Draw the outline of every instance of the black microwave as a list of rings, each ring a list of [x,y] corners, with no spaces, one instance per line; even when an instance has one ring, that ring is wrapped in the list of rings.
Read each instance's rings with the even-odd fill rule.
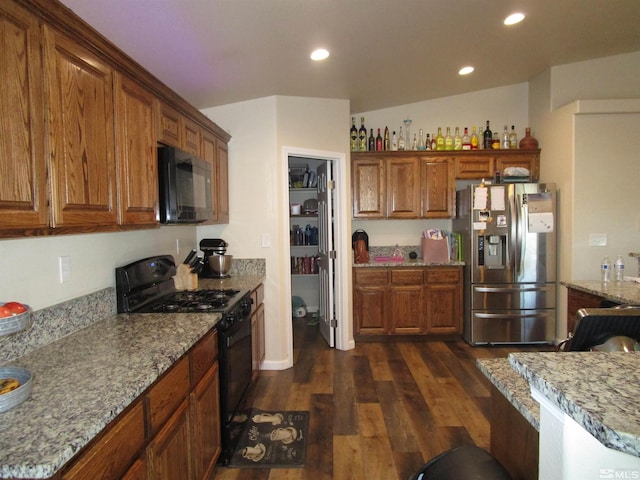
[[[211,164],[189,153],[174,147],[163,146],[158,148],[158,167],[159,189],[159,219],[162,224],[199,223],[211,218],[213,214],[212,203],[212,168]]]

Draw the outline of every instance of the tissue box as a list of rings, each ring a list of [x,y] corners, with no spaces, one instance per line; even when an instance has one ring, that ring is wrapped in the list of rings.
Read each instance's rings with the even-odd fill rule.
[[[422,238],[422,257],[424,262],[432,262],[445,263],[449,262],[449,251],[448,238],[436,239]]]

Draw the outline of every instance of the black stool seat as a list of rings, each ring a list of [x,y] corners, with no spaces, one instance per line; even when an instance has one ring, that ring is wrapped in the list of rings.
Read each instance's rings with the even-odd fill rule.
[[[410,480],[512,480],[510,476],[494,457],[484,450],[475,446],[465,445],[444,452],[432,459],[426,464]]]

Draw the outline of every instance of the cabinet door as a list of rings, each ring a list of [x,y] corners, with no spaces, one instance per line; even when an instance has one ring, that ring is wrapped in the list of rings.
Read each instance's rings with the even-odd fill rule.
[[[202,157],[200,150],[201,146],[201,131],[199,125],[187,118],[184,118],[183,123],[183,149],[188,152],[198,157]]]
[[[184,479],[188,480],[193,478],[190,459],[190,441],[188,411],[188,401],[185,399],[149,444],[147,450],[148,471],[150,480],[169,480]]]
[[[264,305],[261,303],[251,317],[252,327],[252,373],[253,381],[257,380],[261,363],[264,358],[265,347],[264,346]]]
[[[117,75],[116,97],[117,101],[116,122],[118,129],[117,149],[119,172],[119,208],[120,224],[142,225],[157,224],[158,212],[158,195],[157,152],[155,113],[155,99],[151,93],[129,78],[121,75]]]
[[[450,218],[455,216],[455,173],[454,160],[447,158],[429,157],[431,158],[423,158],[421,162],[421,217],[426,218]]]
[[[505,168],[512,167],[522,167],[527,169],[530,173],[532,181],[536,181],[539,177],[539,153],[524,154],[519,152],[517,154],[515,151],[510,154],[496,156],[495,163],[496,163],[495,168],[497,171],[504,172]]]
[[[148,480],[146,458],[140,458],[133,464],[121,479],[122,480]]]
[[[427,325],[426,332],[433,334],[456,334],[461,332],[462,316],[462,297],[461,268],[428,268],[426,275],[425,300]]]
[[[210,479],[221,451],[220,413],[219,400],[219,371],[217,360],[190,394],[191,419],[190,423],[192,427],[191,434],[194,480],[206,480]]]
[[[411,334],[422,333],[424,326],[423,289],[423,285],[406,285],[404,286],[391,286],[389,290],[390,300],[390,333],[399,334]]]
[[[385,163],[384,158],[356,158],[352,162],[352,199],[353,217],[358,218],[384,218],[386,215],[386,204]]]
[[[358,287],[354,288],[354,326],[356,334],[384,334],[388,333],[387,317],[387,295],[388,287],[374,286],[372,287]]]
[[[570,288],[568,288],[567,305],[567,334],[575,332],[576,316],[578,310],[582,308],[600,308],[604,298],[593,294]]]
[[[127,468],[142,449],[144,444],[144,420],[142,403],[138,402],[134,407],[116,420],[103,436],[90,447],[67,469],[62,473],[61,480],[113,480],[118,479],[126,472]]]
[[[158,103],[157,120],[157,130],[158,142],[180,148],[182,148],[183,126],[183,117],[178,111],[164,103],[159,101]]]
[[[202,158],[212,164],[212,204],[213,214],[211,220],[205,223],[229,223],[229,199],[228,176],[228,154],[227,145],[209,132],[202,131],[201,140],[201,148]]]
[[[113,71],[108,65],[66,36],[45,27],[45,49],[48,109],[48,128],[51,189],[52,227],[62,227],[112,225],[117,224],[114,108],[113,95]]]
[[[12,2],[0,2],[0,65],[0,83],[2,87],[0,94],[0,161],[0,230],[47,227],[48,223],[44,153],[44,127],[42,68],[40,53],[39,20]]]
[[[482,155],[457,156],[455,159],[456,164],[455,177],[457,179],[488,179],[493,178],[495,170],[494,158],[490,155],[484,154]]]
[[[418,218],[420,214],[420,164],[418,158],[412,157],[406,158],[395,158],[387,160],[386,169],[386,192],[387,206],[386,210],[388,218]]]

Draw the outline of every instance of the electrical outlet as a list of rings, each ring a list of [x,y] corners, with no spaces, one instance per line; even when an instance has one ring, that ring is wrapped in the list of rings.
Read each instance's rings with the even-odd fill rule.
[[[71,261],[69,256],[59,256],[59,280],[61,284],[71,279]]]
[[[261,244],[262,248],[270,248],[271,246],[271,244],[270,235],[266,233],[263,233],[261,237]]]
[[[607,234],[605,233],[591,233],[593,234],[589,234],[589,246],[597,246],[602,247],[607,246]]]

